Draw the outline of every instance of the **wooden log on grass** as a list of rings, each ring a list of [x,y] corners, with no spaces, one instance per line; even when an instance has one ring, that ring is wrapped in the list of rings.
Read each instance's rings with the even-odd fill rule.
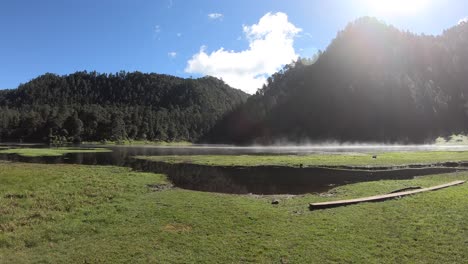
[[[436,190],[453,186],[462,184],[466,181],[459,180],[448,183],[431,187],[414,190],[409,191],[405,191],[387,194],[383,195],[379,195],[354,199],[343,200],[327,202],[313,203],[308,204],[310,210],[318,209],[322,209],[336,207],[343,206],[360,203],[365,202],[374,202],[386,200],[414,194],[424,192]]]

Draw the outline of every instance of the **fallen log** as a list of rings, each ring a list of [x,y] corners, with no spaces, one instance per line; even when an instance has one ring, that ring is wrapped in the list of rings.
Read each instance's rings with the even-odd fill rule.
[[[409,191],[405,191],[387,194],[383,195],[379,195],[354,199],[343,200],[327,202],[313,203],[309,204],[309,210],[322,209],[336,207],[343,206],[360,203],[365,202],[373,202],[382,201],[386,200],[414,194],[424,192],[436,190],[453,186],[462,184],[466,181],[459,180],[444,184],[431,187],[414,190]]]

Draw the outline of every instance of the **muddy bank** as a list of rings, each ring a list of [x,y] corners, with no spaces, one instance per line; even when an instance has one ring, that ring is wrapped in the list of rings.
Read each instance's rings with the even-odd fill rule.
[[[400,165],[378,166],[357,166],[345,165],[323,166],[318,166],[318,167],[330,169],[355,170],[372,171],[390,170],[413,169],[437,168],[458,168],[463,169],[468,168],[468,162],[465,161],[461,162],[455,162],[449,161],[447,162],[428,163],[416,164]]]

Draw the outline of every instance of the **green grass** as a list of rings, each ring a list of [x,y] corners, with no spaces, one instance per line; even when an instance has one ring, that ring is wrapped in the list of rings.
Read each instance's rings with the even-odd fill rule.
[[[207,155],[177,156],[138,156],[135,158],[153,161],[160,161],[170,163],[186,163],[215,166],[263,166],[267,165],[286,166],[297,166],[302,163],[305,166],[339,166],[343,165],[356,166],[385,166],[415,164],[425,164],[449,161],[468,161],[468,151],[429,151],[425,152],[391,152],[378,154],[377,158],[373,159],[371,154],[324,154],[302,155]]]
[[[368,182],[344,186],[331,190],[327,195],[279,196],[280,205],[271,205],[271,197],[215,194],[177,189],[154,192],[145,185],[168,183],[163,175],[148,173],[138,173],[126,168],[102,166],[26,164],[2,162],[0,166],[0,259],[2,263],[255,263],[465,263],[468,258],[468,184],[378,203],[368,203],[311,212],[306,208],[309,202],[343,199],[384,193],[408,186],[426,187],[455,180],[468,180],[468,173],[462,173],[428,176],[412,180]]]
[[[64,155],[68,153],[86,153],[107,152],[111,152],[111,150],[103,148],[83,148],[79,149],[75,148],[16,148],[12,149],[0,150],[0,154],[15,154],[26,157],[30,157],[53,156],[60,156]]]

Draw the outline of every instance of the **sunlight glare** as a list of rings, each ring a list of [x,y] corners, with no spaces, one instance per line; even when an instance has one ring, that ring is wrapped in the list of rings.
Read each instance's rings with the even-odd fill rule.
[[[367,0],[367,4],[370,10],[373,14],[380,15],[413,15],[421,12],[426,9],[429,4],[430,0]]]

